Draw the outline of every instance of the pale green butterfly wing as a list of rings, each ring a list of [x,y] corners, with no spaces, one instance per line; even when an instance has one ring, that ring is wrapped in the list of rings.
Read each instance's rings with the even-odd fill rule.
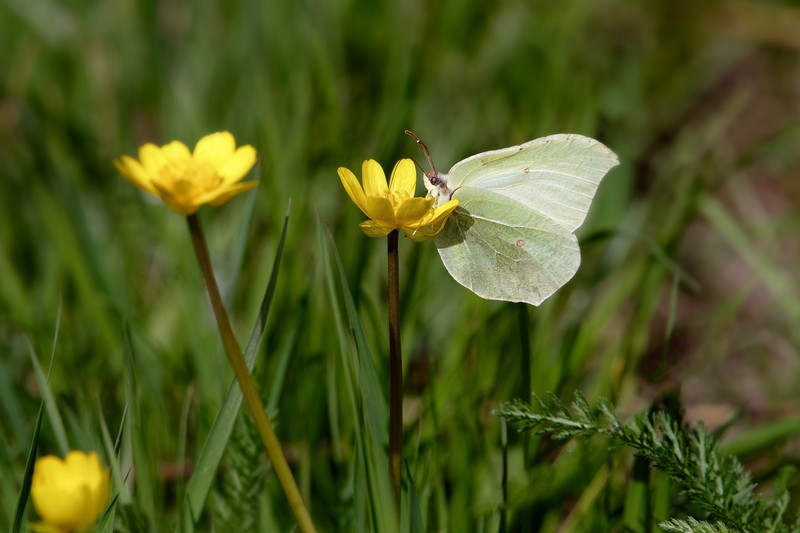
[[[508,301],[524,302],[537,305],[552,294],[573,276],[580,263],[580,253],[575,235],[521,203],[494,192],[475,188],[465,188],[458,191],[459,204],[435,242],[445,267],[454,279],[483,298]]]
[[[580,263],[580,253],[574,231],[583,222],[600,181],[618,161],[616,155],[598,141],[578,135],[553,135],[513,147],[478,154],[456,164],[445,179],[446,188],[461,202],[436,239],[436,245],[445,266],[454,279],[483,298],[527,303],[538,305],[572,278]]]
[[[456,191],[460,187],[473,187],[493,191],[520,202],[573,232],[582,224],[601,179],[618,163],[617,156],[600,142],[584,136],[572,134],[559,134],[533,140],[521,145],[482,153],[468,158],[458,163],[451,169],[447,183],[450,190]]]

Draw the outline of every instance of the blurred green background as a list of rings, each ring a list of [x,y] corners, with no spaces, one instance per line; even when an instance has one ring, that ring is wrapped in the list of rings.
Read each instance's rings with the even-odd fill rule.
[[[226,129],[259,152],[258,188],[220,208],[201,211],[214,261],[241,343],[252,328],[272,265],[287,203],[292,211],[279,281],[257,372],[276,405],[276,426],[321,530],[354,531],[354,424],[341,375],[341,340],[331,322],[337,303],[326,290],[322,227],[332,230],[381,378],[388,383],[384,242],[360,234],[362,215],[342,191],[335,169],[375,157],[387,170],[401,157],[423,158],[404,128],[424,138],[440,171],[470,155],[554,133],[579,133],[600,139],[622,160],[601,186],[580,237],[584,262],[574,280],[539,308],[481,300],[449,278],[432,243],[417,245],[401,238],[402,337],[406,367],[406,455],[427,531],[496,531],[505,512],[510,530],[620,530],[630,458],[600,442],[565,454],[551,441],[519,437],[510,430],[508,503],[503,506],[500,421],[490,413],[501,401],[549,392],[609,397],[623,414],[644,409],[667,391],[680,395],[689,420],[703,419],[713,427],[739,412],[729,434],[741,444],[752,431],[796,417],[800,362],[800,210],[800,6],[796,2],[635,0],[370,2],[354,0],[280,2],[4,0],[0,5],[0,515],[0,523],[11,522],[41,394],[30,357],[33,351],[44,366],[56,351],[51,384],[71,447],[101,450],[100,419],[115,433],[127,405],[141,422],[141,432],[126,437],[133,495],[116,521],[121,530],[172,530],[183,488],[231,378],[182,219],[118,175],[111,161],[145,143],[194,142],[207,133]],[[251,512],[259,521],[288,531],[293,523],[275,481],[267,473],[239,494],[227,484],[237,461],[227,458],[199,527],[224,531],[225,520]],[[757,480],[765,483],[797,458],[797,441],[788,431],[739,451],[752,457]],[[46,418],[39,446],[41,453],[59,453],[60,442]],[[587,502],[585,488],[600,478],[603,491]],[[669,516],[687,512],[676,497]],[[136,356],[125,358],[126,334]]]

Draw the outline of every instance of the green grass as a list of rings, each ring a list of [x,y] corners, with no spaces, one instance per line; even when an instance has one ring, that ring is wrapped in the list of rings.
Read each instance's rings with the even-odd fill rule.
[[[172,531],[178,525],[185,491],[232,380],[194,258],[185,221],[126,182],[111,162],[146,142],[195,141],[208,132],[226,130],[258,149],[257,188],[220,208],[200,211],[215,266],[241,345],[251,333],[271,274],[289,198],[293,204],[277,283],[254,370],[311,513],[322,531],[366,531],[391,527],[379,510],[385,500],[380,397],[388,398],[385,242],[360,234],[362,215],[342,190],[335,168],[359,169],[363,159],[374,158],[389,168],[401,157],[423,158],[404,128],[425,139],[440,170],[469,155],[553,133],[574,132],[598,138],[618,154],[622,163],[605,178],[581,231],[582,265],[575,278],[539,308],[481,300],[448,277],[432,243],[400,242],[401,305],[406,397],[405,457],[414,487],[414,508],[401,513],[405,527],[421,519],[423,531],[497,531],[506,516],[508,531],[621,531],[626,519],[680,517],[698,511],[651,474],[653,512],[636,513],[625,502],[637,501],[632,454],[601,441],[566,445],[509,430],[505,450],[495,409],[502,402],[550,393],[568,398],[578,389],[591,401],[607,396],[622,415],[643,411],[665,391],[676,390],[690,416],[713,404],[742,409],[726,432],[758,482],[769,489],[797,462],[795,413],[800,356],[797,234],[800,230],[798,51],[769,41],[769,28],[736,37],[723,7],[749,21],[747,3],[604,0],[561,3],[537,0],[406,2],[72,2],[7,0],[0,7],[0,523],[12,524],[43,397],[39,453],[62,453],[65,446],[100,452],[106,464],[116,461],[114,522],[122,531]],[[241,415],[195,528],[204,532],[220,525],[231,509],[250,509],[257,530],[289,530],[295,522]],[[248,502],[224,500],[236,479],[258,485]],[[509,463],[508,501],[503,503],[502,466],[504,453]],[[264,475],[238,478],[245,457]],[[55,352],[48,390],[28,342],[44,370]],[[761,2],[766,9],[790,9],[788,2]],[[369,357],[376,376],[362,374],[364,357]],[[712,427],[724,419],[701,414]],[[342,280],[332,246],[341,257]]]

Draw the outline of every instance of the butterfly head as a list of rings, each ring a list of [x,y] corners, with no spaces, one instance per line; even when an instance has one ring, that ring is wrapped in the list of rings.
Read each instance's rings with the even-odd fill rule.
[[[434,165],[432,158],[426,144],[411,131],[405,129],[405,133],[413,138],[423,151],[430,166],[430,171],[424,172],[423,177],[424,184],[428,192],[428,196],[434,198],[436,207],[445,203],[451,199],[453,192],[447,187],[448,175],[437,172]]]
[[[431,172],[423,174],[423,180],[429,196],[435,199],[435,206],[437,207],[449,201],[452,197],[453,191],[448,188],[447,184],[449,175],[436,172],[432,170]]]

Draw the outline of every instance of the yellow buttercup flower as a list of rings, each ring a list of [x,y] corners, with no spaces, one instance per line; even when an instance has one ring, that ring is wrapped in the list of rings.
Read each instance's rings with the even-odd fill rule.
[[[363,188],[355,176],[349,169],[341,167],[337,171],[341,181],[350,198],[369,219],[360,224],[362,231],[370,237],[378,237],[386,235],[396,229],[401,229],[407,237],[419,242],[432,238],[441,231],[448,215],[458,206],[458,200],[453,199],[434,209],[434,197],[414,197],[417,177],[415,165],[411,159],[402,159],[394,166],[388,186],[382,167],[374,160],[363,161],[362,176]]]
[[[40,531],[49,531],[63,533],[84,530],[93,524],[108,503],[110,494],[110,482],[109,471],[101,467],[97,454],[93,452],[87,454],[80,451],[70,451],[64,460],[51,454],[37,460],[32,480],[31,493],[33,504],[43,523],[34,528]]]
[[[135,185],[160,197],[175,212],[182,215],[192,215],[204,204],[221,205],[237,194],[257,186],[257,181],[240,182],[256,162],[256,151],[251,145],[236,147],[234,138],[230,132],[217,132],[199,139],[192,153],[182,142],[174,141],[161,147],[148,143],[139,148],[139,160],[124,155],[114,162],[118,170]]]

